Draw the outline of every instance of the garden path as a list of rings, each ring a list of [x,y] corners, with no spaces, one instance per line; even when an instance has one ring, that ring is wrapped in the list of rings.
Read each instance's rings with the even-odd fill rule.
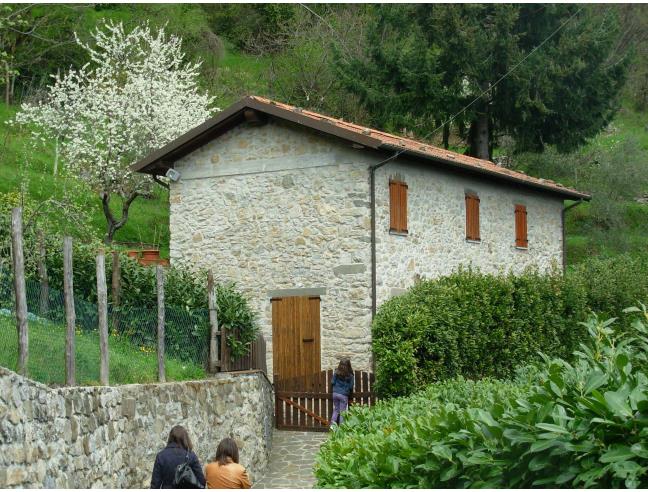
[[[274,430],[270,459],[267,467],[264,476],[253,485],[254,489],[265,488],[314,488],[315,478],[313,474],[313,467],[316,454],[320,446],[327,439],[327,433],[317,432],[282,431]]]

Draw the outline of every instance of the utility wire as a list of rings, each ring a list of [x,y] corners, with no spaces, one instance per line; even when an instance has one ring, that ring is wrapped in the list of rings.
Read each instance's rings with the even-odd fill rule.
[[[447,125],[453,122],[455,118],[462,114],[479,100],[486,94],[491,91],[501,82],[514,72],[522,64],[560,31],[577,15],[585,8],[581,7],[575,12],[555,30],[538,45],[534,48],[521,60],[517,63],[487,89],[481,92],[478,96],[443,123],[424,136],[422,140],[429,138]],[[340,41],[342,37],[337,32],[325,19],[304,4],[300,3],[300,5],[327,25],[333,33],[337,35]],[[402,148],[393,156],[388,159],[391,160],[397,157],[407,150]]]
[[[489,92],[493,90],[496,86],[510,75],[523,63],[544,45],[574,18],[578,14],[583,10],[583,6],[579,10],[574,13],[536,47],[532,50],[521,60],[510,69],[486,90],[482,91],[479,95],[463,108],[452,116],[445,122],[424,136],[423,140],[431,136],[444,127],[452,122],[457,117],[463,113]]]

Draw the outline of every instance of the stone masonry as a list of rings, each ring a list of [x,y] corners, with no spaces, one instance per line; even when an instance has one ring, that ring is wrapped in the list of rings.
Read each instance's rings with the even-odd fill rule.
[[[270,124],[257,128],[238,127],[177,162],[175,168],[182,173],[182,179],[171,187],[170,196],[171,262],[191,268],[212,268],[218,280],[234,282],[245,293],[260,316],[260,321],[268,346],[268,372],[272,375],[272,311],[270,299],[276,290],[302,288],[309,289],[324,288],[325,292],[321,297],[321,351],[322,369],[333,367],[341,356],[352,356],[355,368],[368,370],[370,366],[370,223],[367,197],[369,190],[366,168],[355,164],[359,155],[357,150],[341,147],[332,139],[319,138],[283,125]]]
[[[562,230],[561,213],[564,201],[546,194],[503,185],[464,175],[446,172],[401,160],[379,169],[376,174],[376,187],[377,283],[378,305],[412,286],[416,278],[432,278],[448,274],[462,266],[471,266],[489,273],[513,271],[519,273],[529,267],[547,271],[562,266]],[[389,233],[389,179],[404,181],[408,186],[408,235]],[[480,242],[466,240],[465,225],[465,192],[476,193],[480,199]],[[515,227],[514,212],[516,203],[527,207],[528,235],[528,248],[523,249],[515,247]]]
[[[0,367],[0,488],[148,488],[156,453],[164,447],[171,427],[177,423],[187,427],[202,465],[213,457],[220,439],[230,436],[238,441],[241,451],[241,462],[248,470],[253,481],[260,479],[267,463],[271,444],[273,402],[271,386],[263,374],[258,372],[227,375],[204,381],[107,387],[77,387],[53,389],[20,376]]]
[[[183,174],[179,182],[171,184],[170,201],[171,262],[191,268],[212,268],[220,281],[233,281],[246,294],[257,311],[268,346],[268,369],[272,375],[272,296],[320,294],[321,351],[322,369],[333,368],[341,356],[351,356],[355,369],[371,370],[371,248],[369,167],[385,159],[385,155],[272,118],[268,124],[254,127],[241,124],[176,162],[174,167]],[[485,271],[520,271],[528,266],[547,270],[562,260],[561,212],[562,200],[547,194],[446,169],[431,162],[421,163],[399,158],[376,171],[377,292],[378,305],[412,285],[416,278],[447,274],[461,265],[477,267]],[[408,184],[408,235],[389,234],[389,178],[399,178]],[[481,243],[465,240],[465,191],[477,193],[480,198]],[[527,205],[529,249],[516,249],[514,243],[514,204]]]

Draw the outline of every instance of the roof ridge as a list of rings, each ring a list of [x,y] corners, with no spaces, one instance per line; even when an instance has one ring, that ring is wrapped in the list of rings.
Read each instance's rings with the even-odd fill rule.
[[[311,115],[321,120],[333,121],[341,125],[361,130],[369,130],[371,133],[381,135],[390,138],[398,139],[409,142],[413,144],[425,147],[430,147],[441,152],[446,152],[463,158],[485,163],[496,164],[489,160],[478,158],[440,147],[431,143],[418,140],[405,136],[388,132],[383,130],[373,128],[346,121],[342,119],[316,112],[317,111],[302,109],[290,104],[281,102],[260,96],[253,95],[248,97],[250,97],[261,102],[271,104],[277,106],[283,106],[287,109],[295,110],[299,109],[301,113]]]

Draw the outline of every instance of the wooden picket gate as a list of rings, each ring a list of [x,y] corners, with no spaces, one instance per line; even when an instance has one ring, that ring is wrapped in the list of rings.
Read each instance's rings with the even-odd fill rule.
[[[327,431],[333,411],[333,405],[331,389],[333,370],[328,370],[313,374],[285,379],[274,376],[275,396],[275,420],[277,429],[311,431]],[[349,401],[350,405],[373,405],[376,401],[376,396],[373,390],[374,374],[362,371],[355,371],[354,390]]]

